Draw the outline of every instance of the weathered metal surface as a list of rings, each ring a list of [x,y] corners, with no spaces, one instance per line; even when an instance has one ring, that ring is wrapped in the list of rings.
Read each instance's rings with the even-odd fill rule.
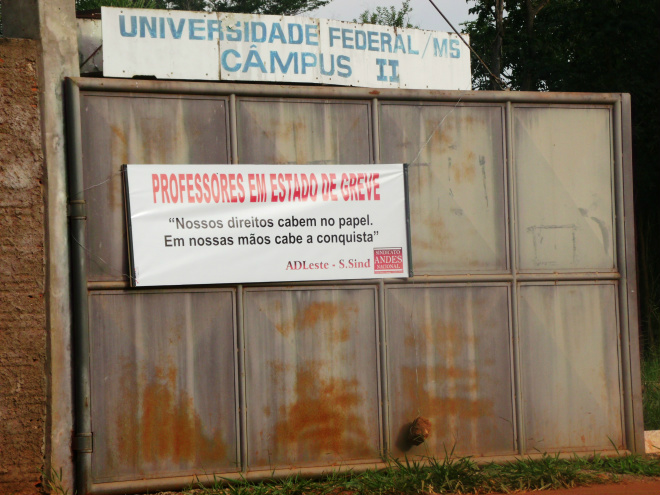
[[[514,111],[514,154],[516,185],[520,268],[524,270],[613,270],[615,266],[613,218],[612,130],[610,108],[566,108],[516,107]]]
[[[94,450],[92,456],[92,475],[95,482],[115,481],[208,472],[223,472],[235,469],[237,458],[237,438],[235,404],[235,384],[234,293],[230,290],[203,291],[131,292],[117,291],[95,292],[90,295],[92,386],[92,413],[94,432]]]
[[[615,173],[617,246],[618,266],[624,280],[620,285],[620,302],[623,308],[620,312],[621,324],[621,362],[624,396],[624,402],[626,445],[630,450],[642,452],[644,425],[643,414],[641,370],[639,365],[640,357],[640,349],[638,319],[638,302],[635,242],[636,244],[634,210],[632,147],[631,100],[630,94],[622,94],[621,104],[615,103],[614,108]]]
[[[107,78],[71,78],[83,90],[124,92],[150,94],[165,94],[228,95],[235,94],[240,96],[263,97],[349,99],[367,99],[378,98],[378,100],[450,102],[454,104],[460,102],[504,103],[508,102],[521,103],[539,103],[551,105],[568,104],[613,104],[621,99],[621,93],[542,92],[534,91],[469,91],[433,90],[379,89],[348,87],[291,85],[281,84],[256,84],[174,81],[139,79],[130,80]]]
[[[263,99],[259,100],[239,99],[237,103],[238,151],[240,163],[255,164],[349,164],[371,163],[372,159],[371,148],[370,102],[360,102],[273,100]]]
[[[618,336],[617,285],[612,283],[566,285],[522,285],[520,291],[520,338],[522,394],[527,451],[538,451],[602,450],[610,447],[623,448],[621,391],[618,349]]]
[[[326,465],[378,458],[380,441],[377,340],[376,292],[374,288],[345,287],[330,289],[284,290],[246,290],[244,297],[244,322],[246,346],[246,384],[248,464],[250,470],[282,468],[304,465]]]
[[[137,97],[97,94],[83,94],[81,98],[81,119],[85,137],[82,144],[83,163],[85,170],[84,181],[87,199],[88,216],[89,280],[102,281],[128,280],[128,271],[122,183],[120,168],[125,163],[161,164],[198,163],[229,163],[226,100],[221,98]]]
[[[509,293],[507,285],[475,286],[448,286],[389,287],[387,295],[388,368],[390,439],[395,455],[433,455],[440,458],[453,449],[458,454],[483,455],[515,453],[515,444],[509,321]],[[405,441],[411,421],[420,416],[430,419],[433,432],[423,445],[413,447]]]
[[[463,106],[408,104],[383,104],[380,109],[380,158],[383,163],[410,162],[409,173],[410,203],[413,267],[415,275],[493,271],[502,271],[507,269],[503,137],[503,112],[500,106]]]
[[[622,303],[618,288],[634,303],[634,269],[618,274],[613,259],[634,267],[627,222],[632,218],[631,191],[613,183],[630,176],[629,140],[616,146],[618,95],[465,92],[461,93],[338,88],[80,79],[89,92],[81,95],[85,185],[90,199],[89,220],[95,273],[87,287],[108,289],[90,293],[93,372],[94,491],[122,491],[138,476],[145,487],[183,486],[187,475],[220,472],[258,477],[304,469],[316,473],[328,466],[374,459],[390,437],[392,455],[445,454],[444,446],[468,455],[507,455],[516,451],[516,434],[524,451],[610,449],[609,436],[618,447],[636,448],[632,432],[624,438],[622,422],[636,434],[641,426],[637,412],[623,410],[621,396],[639,361],[621,333],[636,331],[636,312]],[[355,280],[339,287],[322,282],[301,286],[238,287],[244,297],[231,298],[223,290],[134,292],[121,290],[125,245],[119,176],[109,177],[123,152],[145,163],[161,161],[188,163],[229,162],[228,142],[236,163],[347,163],[415,161],[412,186],[415,278],[367,286]],[[558,259],[552,266],[534,261],[534,226],[576,224],[576,258]],[[149,434],[163,447],[160,461],[154,460],[142,433],[134,434],[144,416],[138,405],[159,384],[170,416],[156,417]],[[430,418],[434,429],[427,443],[406,451],[396,444],[403,427],[419,415]],[[181,402],[190,405],[183,428],[197,442],[183,462],[170,451],[179,431],[169,427]],[[189,312],[189,297],[195,301],[190,344],[170,346],[168,325]],[[146,115],[180,130],[146,142],[134,123]],[[230,454],[205,465],[199,457],[206,439],[219,436]],[[107,386],[106,370],[121,371],[117,358],[126,355],[133,359],[132,379]],[[176,91],[196,96],[179,97],[136,94],[131,91],[166,93]],[[552,254],[557,239],[546,235],[538,245]],[[243,329],[233,342],[232,311]],[[198,321],[201,311],[213,318],[213,330]],[[120,450],[127,436],[135,453],[127,456]],[[617,206],[617,241],[612,221],[615,189]],[[234,362],[233,345],[242,354],[245,342],[245,361]],[[519,317],[520,347],[515,347],[515,315]],[[118,426],[119,412],[138,418]],[[174,366],[161,371],[155,369],[172,356]],[[123,149],[113,125],[129,139]],[[592,216],[609,226],[609,240]],[[169,373],[175,374],[174,387],[168,388]],[[214,418],[221,405],[230,412]],[[219,371],[233,375],[213,381]],[[122,409],[112,402],[127,397]],[[119,93],[96,93],[108,87]]]

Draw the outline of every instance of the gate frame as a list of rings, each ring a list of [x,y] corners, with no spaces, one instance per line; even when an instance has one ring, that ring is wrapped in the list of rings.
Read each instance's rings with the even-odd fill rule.
[[[515,199],[512,193],[513,104],[567,104],[606,105],[611,107],[612,121],[614,174],[613,178],[617,260],[617,270],[610,272],[568,273],[519,273],[515,253],[517,243],[515,218],[509,218],[509,252],[512,256],[508,274],[447,275],[414,277],[408,282],[507,282],[511,284],[511,294],[514,408],[518,454],[533,457],[537,454],[526,454],[522,410],[518,324],[518,291],[521,282],[597,281],[604,280],[618,283],[618,296],[620,373],[623,397],[623,438],[628,452],[644,453],[644,431],[642,408],[633,192],[631,108],[630,94],[622,93],[566,93],[381,89],[343,87],[91,78],[65,79],[69,226],[74,404],[74,433],[72,447],[75,459],[76,488],[79,494],[98,493],[113,494],[182,488],[194,482],[214,483],[213,475],[188,476],[92,484],[91,476],[91,455],[93,447],[91,423],[90,342],[88,300],[88,290],[128,288],[127,284],[120,282],[87,282],[86,205],[84,196],[80,91],[186,95],[229,96],[230,163],[238,164],[236,97],[259,97],[364,100],[372,102],[373,163],[380,163],[378,105],[380,100],[415,101],[439,103],[479,103],[504,104],[505,136],[505,181],[509,190],[507,209],[513,211]],[[332,470],[350,469],[354,471],[385,467],[385,462],[367,462],[342,466],[278,469],[274,471],[246,471],[244,435],[240,429],[241,471],[222,475],[226,478],[257,480],[292,475],[317,476]],[[386,285],[402,283],[394,279],[378,282],[378,312],[384,323],[384,290]],[[379,328],[380,339],[378,352],[382,364],[386,356],[382,335],[383,329]],[[384,429],[387,422],[387,397],[383,395],[381,415]],[[245,286],[234,283],[240,307]],[[511,461],[510,455],[478,460]],[[239,340],[239,367],[244,361],[242,344]],[[239,395],[244,395],[244,378],[239,377]],[[243,318],[236,315],[240,339]],[[603,451],[603,455],[618,455],[621,451]],[[308,281],[286,285],[318,285]],[[364,284],[363,279],[344,283]],[[384,451],[389,446],[385,433]]]

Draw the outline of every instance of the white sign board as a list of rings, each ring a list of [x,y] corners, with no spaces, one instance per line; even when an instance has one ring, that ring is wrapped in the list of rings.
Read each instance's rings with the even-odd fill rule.
[[[407,277],[409,273],[405,183],[403,164],[391,165],[289,165],[285,166],[257,165],[127,165],[125,171],[133,286],[148,286]]]
[[[103,70],[106,77],[154,76],[160,79],[177,79],[282,82],[387,88],[471,90],[470,51],[456,34],[301,17],[115,8],[102,7],[103,49]]]

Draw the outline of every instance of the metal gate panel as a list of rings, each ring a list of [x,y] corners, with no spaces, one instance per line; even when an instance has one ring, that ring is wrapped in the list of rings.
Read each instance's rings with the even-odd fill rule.
[[[324,466],[360,460],[378,459],[381,450],[379,411],[378,351],[376,293],[373,287],[352,287],[292,289],[246,289],[244,299],[244,326],[246,345],[246,381],[248,465],[250,470],[310,465]]]
[[[623,449],[622,413],[622,395],[619,370],[615,363],[619,362],[618,337],[617,285],[613,283],[582,284],[522,285],[520,292],[520,333],[522,396],[524,407],[524,428],[528,452],[541,451],[595,451],[614,447]]]
[[[89,281],[128,281],[128,270],[122,184],[120,168],[124,163],[163,164],[229,163],[226,99],[220,98],[180,97],[134,95],[128,96],[98,93],[81,94],[81,122],[86,138],[82,144],[82,153],[85,166],[84,184],[86,195],[88,218]]]
[[[71,212],[72,308],[76,398],[76,461],[80,493],[118,493],[179,488],[212,473],[250,478],[295,473],[300,466],[315,474],[347,464],[354,470],[373,465],[376,455],[445,455],[445,447],[467,455],[507,455],[559,450],[609,450],[611,445],[639,452],[643,439],[638,377],[636,294],[628,95],[378,90],[348,88],[91,79],[67,81]],[[409,162],[414,276],[406,280],[326,282],[157,290],[128,288],[120,164],[128,161],[148,163],[340,163]],[[398,441],[407,424],[419,414],[431,419],[433,433],[424,446],[409,448]],[[569,256],[557,255],[568,246]]]
[[[90,293],[91,357],[93,364],[91,376],[92,399],[91,404],[94,433],[94,448],[92,456],[92,477],[96,483],[208,472],[222,472],[235,469],[237,458],[234,316],[234,290],[209,290],[204,291],[99,291]]]
[[[480,455],[515,454],[515,425],[513,409],[511,339],[509,328],[509,290],[506,284],[479,287],[458,285],[399,287],[387,288],[388,381],[390,441],[396,455],[418,454],[442,457],[452,450],[458,454]],[[410,424],[418,415],[430,419],[433,433],[424,444],[414,447],[407,440]]]
[[[384,163],[409,163],[409,186],[413,263],[414,274],[471,273],[489,271],[502,271],[507,269],[505,188],[503,110],[502,106],[478,106],[423,104],[398,104],[382,103],[380,107],[380,160]]]
[[[611,112],[609,108],[562,107],[515,107],[514,160],[518,203],[517,207],[520,267],[524,270],[556,270],[565,271],[604,270],[611,271],[615,268],[612,139]]]
[[[261,164],[355,164],[372,162],[371,145],[371,106],[369,102],[328,100],[304,101],[289,99],[237,99],[237,126],[238,154],[240,163]]]

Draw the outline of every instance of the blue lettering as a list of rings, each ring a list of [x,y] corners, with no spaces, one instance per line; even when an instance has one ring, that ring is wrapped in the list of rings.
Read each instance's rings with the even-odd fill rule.
[[[399,50],[403,51],[403,53],[406,53],[405,48],[402,37],[399,33],[396,37],[395,41],[394,52],[395,53]]]
[[[339,31],[340,33],[340,28],[332,27],[329,28],[330,47],[334,47],[334,42],[335,40],[339,40],[340,38]]]
[[[275,22],[272,26],[270,36],[268,42],[273,43],[276,39],[285,44],[287,43],[284,33],[281,26],[279,22]],[[272,63],[271,65],[271,71],[272,69]]]
[[[337,56],[337,65],[339,69],[343,69],[345,72],[343,73],[338,70],[337,74],[338,76],[346,78],[350,77],[352,73],[352,69],[350,65],[350,57],[343,55]]]
[[[411,54],[419,54],[419,51],[412,48],[411,39],[411,35],[408,35],[408,53]]]
[[[218,20],[207,20],[207,36],[208,40],[213,40],[213,33],[218,33],[218,39],[223,40],[224,38],[223,34],[221,30],[221,22]]]
[[[352,31],[352,30],[343,28],[345,29],[340,30],[342,31],[342,45],[344,49],[352,49],[354,48],[353,44],[348,44],[353,41],[353,39],[350,35]]]
[[[126,37],[135,37],[137,34],[137,23],[136,16],[130,16],[131,26],[131,32],[126,32],[125,19],[124,15],[120,15],[119,18],[120,32],[121,36]]]
[[[447,40],[445,39],[443,40],[441,45],[437,38],[434,38],[434,56],[439,57],[447,56]]]
[[[266,41],[267,35],[267,30],[266,25],[262,22],[251,22],[251,31],[252,41],[256,43],[261,43]],[[261,33],[257,33],[258,27],[261,31]]]
[[[329,72],[325,69],[324,64],[324,60],[325,58],[323,54],[320,54],[320,68],[321,74],[327,76],[331,76],[334,72],[334,55],[330,55],[331,65]]]
[[[378,33],[373,31],[369,31],[368,33],[368,37],[369,51],[379,51],[378,48]]]
[[[384,73],[384,68],[388,60],[384,59],[376,58],[376,62],[379,67],[379,75],[377,76],[377,80],[380,81],[387,81],[387,78]]]
[[[302,67],[302,74],[306,74],[306,68],[311,68],[316,67],[317,63],[317,59],[315,54],[308,52],[303,52],[302,55],[301,65]],[[309,63],[308,61],[307,63],[306,59],[310,59]]]
[[[358,50],[365,50],[367,46],[366,35],[365,31],[360,30],[356,30],[355,33],[355,48]]]
[[[188,19],[189,29],[189,39],[194,40],[203,40],[205,36],[196,35],[197,31],[203,31],[204,27],[203,26],[199,27],[195,26],[198,24],[203,24],[204,21],[201,19]]]
[[[145,39],[145,30],[148,31],[151,38],[156,38],[157,34],[157,28],[156,17],[149,18],[145,16],[140,16],[140,37]],[[149,20],[152,20],[150,25]]]
[[[247,72],[248,69],[252,67],[256,67],[260,69],[263,74],[267,72],[262,60],[259,54],[256,50],[256,45],[251,45],[245,64],[244,64],[242,72]]]
[[[318,41],[313,41],[312,42],[312,38],[316,38],[318,40],[318,26],[314,24],[305,24],[305,30],[306,44],[312,46],[318,46]]]
[[[227,29],[227,35],[226,37],[227,41],[241,41],[242,36],[242,32],[240,29],[241,22],[237,21],[235,26],[228,26]]]
[[[399,63],[397,60],[389,60],[388,63],[392,69],[392,76],[389,77],[389,81],[392,82],[399,82],[399,75],[397,74],[397,70]]]
[[[228,49],[223,52],[221,56],[221,64],[223,69],[229,72],[237,72],[241,67],[240,62],[236,62],[235,66],[230,67],[227,63],[227,59],[228,55],[232,55],[238,59],[240,59],[240,55],[238,51],[232,49]]]
[[[298,74],[298,61],[297,52],[290,52],[285,64],[284,65],[277,51],[271,51],[271,55],[270,64],[271,68],[270,72],[273,73],[275,72],[275,64],[277,63],[282,73],[286,74],[289,70],[289,66],[293,63],[294,67],[294,74]]]
[[[299,24],[295,23],[288,25],[289,43],[292,44],[302,44],[303,40],[303,27]],[[297,32],[297,38],[294,37],[294,27]]]
[[[460,44],[459,40],[453,39],[451,40],[450,41],[450,57],[453,58],[460,58]]]
[[[160,17],[159,20],[159,38],[165,38],[165,19],[164,17]]]
[[[179,23],[177,28],[175,28],[174,21],[172,18],[167,18],[168,23],[170,30],[171,33],[174,39],[180,39],[182,35],[182,33],[185,23],[185,19],[180,19]]]
[[[387,47],[389,53],[392,53],[392,47],[391,43],[392,39],[391,35],[388,33],[381,33],[381,51],[385,53],[385,47]]]

